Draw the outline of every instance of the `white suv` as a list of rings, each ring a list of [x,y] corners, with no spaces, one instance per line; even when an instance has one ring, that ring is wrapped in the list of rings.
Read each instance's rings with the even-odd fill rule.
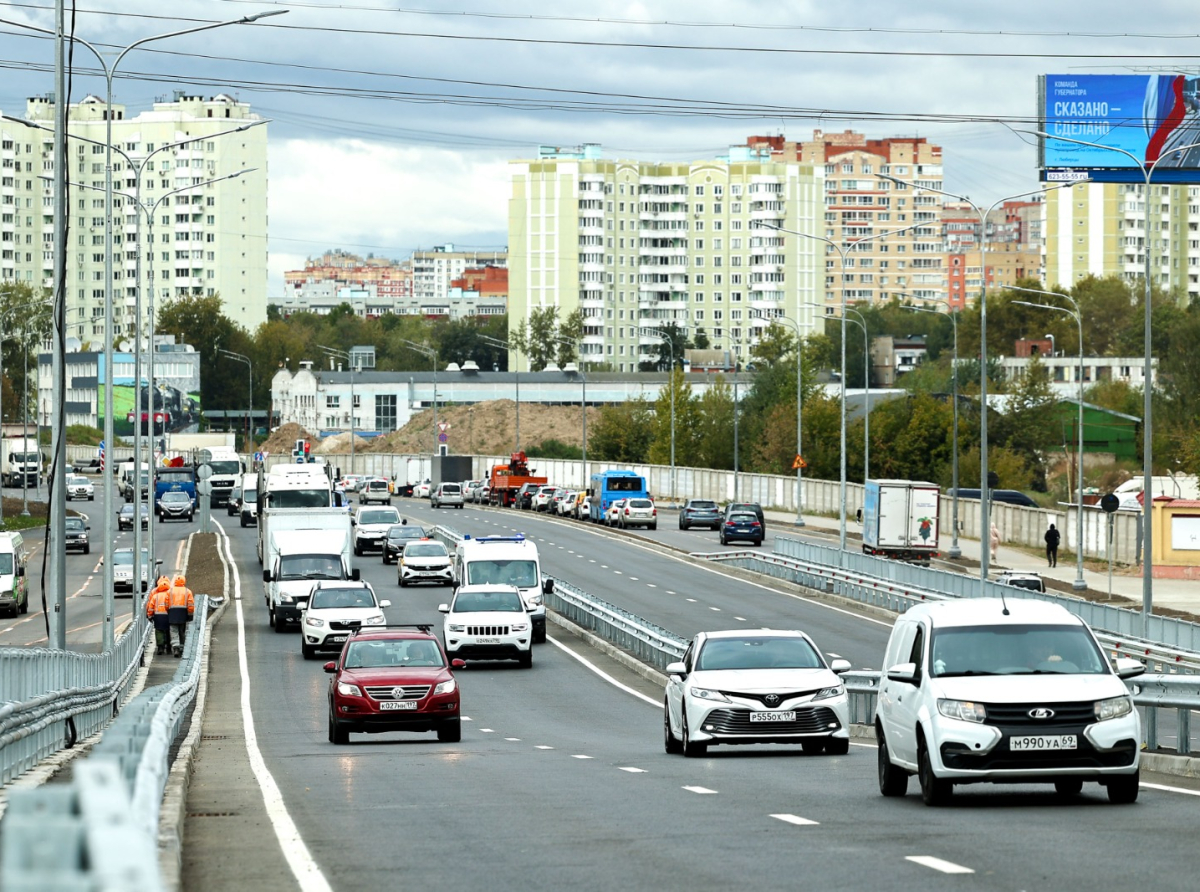
[[[1139,783],[1140,718],[1123,680],[1145,672],[1141,662],[1120,658],[1111,663],[1085,623],[1058,604],[1029,600],[966,599],[915,605],[897,620],[888,643],[875,715],[880,792],[886,796],[903,796],[911,774],[917,774],[925,804],[938,806],[950,799],[954,785],[984,782],[1053,783],[1060,796],[1076,796],[1086,780],[1106,786],[1110,802],[1129,803],[1137,799]]]
[[[301,646],[303,657],[310,660],[318,650],[340,650],[350,634],[359,627],[382,626],[386,623],[382,609],[391,606],[388,600],[377,601],[373,588],[366,581],[319,581],[314,584],[310,598],[301,613]]]
[[[399,511],[390,505],[383,507],[360,507],[352,520],[353,528],[353,546],[355,555],[360,556],[367,550],[382,550],[384,541],[390,527],[401,522]]]
[[[450,605],[440,604],[438,610],[444,614],[444,640],[447,657],[467,659],[515,659],[523,669],[532,666],[532,624],[519,590],[513,586],[493,585],[460,586]]]
[[[388,481],[383,478],[371,478],[360,482],[358,490],[360,506],[375,502],[386,504],[391,504],[391,494]]]
[[[464,505],[464,500],[461,483],[440,483],[430,496],[431,508],[438,508],[449,507],[462,509]]]

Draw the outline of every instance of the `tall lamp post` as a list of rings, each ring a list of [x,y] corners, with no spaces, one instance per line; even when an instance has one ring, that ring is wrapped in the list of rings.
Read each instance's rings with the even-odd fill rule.
[[[112,123],[113,83],[116,70],[126,55],[134,49],[147,43],[211,30],[229,25],[248,24],[263,18],[283,14],[289,10],[277,10],[220,22],[204,24],[140,39],[120,50],[111,64],[97,47],[82,38],[72,35],[67,38],[89,50],[100,65],[106,82],[105,191],[105,271],[104,360],[106,384],[104,402],[105,413],[104,441],[110,453],[114,446],[113,415],[113,342],[114,338],[112,257],[113,243]],[[102,586],[104,602],[102,629],[102,651],[111,650],[115,644],[113,563],[114,535],[112,524],[106,522],[103,546],[103,563]],[[65,540],[54,540],[54,555],[49,556],[52,563],[52,597],[57,611],[65,600],[65,574],[56,570],[65,551]],[[109,522],[114,512],[113,487],[107,481],[104,489],[103,510]],[[55,31],[12,20],[0,19],[2,23],[57,37]],[[60,518],[65,515],[65,500],[62,512],[55,511],[62,486],[55,485],[56,499],[51,511]],[[140,481],[140,468],[135,467],[135,484]],[[59,217],[56,224],[60,229],[65,221]],[[65,101],[66,97],[59,95],[59,102]],[[58,636],[66,643],[61,630]],[[135,513],[135,527],[139,521]],[[56,131],[56,141],[61,137]],[[51,641],[51,647],[59,643]]]
[[[253,383],[252,364],[249,356],[224,349],[219,349],[221,354],[232,359],[245,363],[248,368],[249,383],[248,396],[247,433],[246,447],[251,456],[254,452],[252,431],[253,399]]]
[[[1164,160],[1200,146],[1200,141],[1172,149],[1150,163],[1146,163],[1131,152],[1114,146],[1059,136],[1040,131],[1019,131],[1040,137],[1119,153],[1128,157],[1143,176],[1145,187],[1145,242],[1143,262],[1144,292],[1143,476],[1142,617],[1142,633],[1144,638],[1148,632],[1149,618],[1152,612],[1153,549],[1152,544],[1153,461],[1152,424],[1152,321],[1151,298],[1152,294],[1149,231],[1150,188],[1153,175],[1159,164]]]
[[[676,437],[675,382],[676,368],[673,340],[658,330],[647,328],[639,328],[639,335],[657,338],[668,347],[670,358],[670,367],[669,386],[671,416],[670,423],[670,460],[671,470],[670,479],[671,501],[672,505],[676,505]]]
[[[847,544],[846,515],[847,487],[846,431],[846,340],[847,336],[846,295],[846,284],[848,253],[861,245],[928,225],[925,220],[912,225],[875,234],[852,242],[848,246],[829,238],[759,222],[761,227],[822,242],[838,252],[841,265],[841,351],[840,428],[839,547],[842,552],[846,551]]]
[[[578,342],[556,337],[551,339],[575,349],[577,358],[577,372],[581,381],[581,420],[582,438],[581,445],[583,480],[583,488],[588,489],[591,481],[588,472],[587,449],[587,406],[586,393],[587,379],[583,368],[582,355],[578,349]]]
[[[856,324],[862,330],[864,337],[864,419],[865,423],[864,434],[864,486],[869,478],[870,434],[870,370],[869,337],[865,316],[860,312],[848,306],[844,310],[859,318],[849,320],[852,324]]]
[[[1014,304],[1027,306],[1064,314],[1073,317],[1077,324],[1079,343],[1078,389],[1077,450],[1077,480],[1078,496],[1076,508],[1077,517],[1076,530],[1076,550],[1077,576],[1073,583],[1073,589],[1077,591],[1087,590],[1087,584],[1083,576],[1083,518],[1084,428],[1083,394],[1084,388],[1084,364],[1082,316],[1077,303],[1070,296],[1060,293],[1037,291],[1030,289],[1014,287],[1012,290],[1050,295],[1062,297],[1071,302],[1074,310],[1047,304],[1036,303],[1027,301],[1013,301]]]
[[[350,396],[349,417],[350,439],[350,466],[347,473],[354,474],[355,452],[355,417],[354,413],[355,407],[355,366],[353,358],[349,352],[322,345],[317,345],[327,356],[345,359],[349,369],[350,379]]]
[[[520,452],[520,404],[519,381],[519,369],[514,368],[515,400],[516,411],[515,428],[515,451]],[[515,355],[519,352],[516,348],[509,343],[499,339],[479,334],[479,339],[494,347],[506,350]]]
[[[988,485],[987,356],[987,242],[985,237],[987,217],[1005,202],[1032,195],[1041,195],[1063,188],[1070,188],[1080,183],[1066,183],[1051,187],[1025,191],[999,199],[985,209],[966,196],[949,192],[881,173],[875,176],[906,188],[928,192],[951,198],[969,205],[976,213],[980,222],[981,279],[979,300],[980,316],[980,441],[981,464],[980,485],[985,491]],[[980,572],[980,595],[985,595],[990,567],[990,549],[985,545],[990,529],[990,499],[985,497],[980,499],[981,522],[980,527],[981,543],[985,543],[981,549]]]
[[[906,310],[949,316],[952,322],[954,358],[952,372],[953,401],[952,487],[953,491],[952,506],[952,543],[947,556],[953,559],[961,558],[961,550],[958,539],[959,527],[959,454],[958,439],[959,433],[958,376],[958,359],[957,312],[948,300],[932,298],[931,300],[941,303],[948,308],[945,312],[918,306],[907,305]]]
[[[400,342],[431,359],[433,372],[433,450],[430,457],[440,454],[438,435],[437,392],[437,376],[438,358],[437,349],[402,338],[396,338]]]
[[[803,337],[799,323],[784,316],[781,311],[773,315],[768,315],[764,310],[752,310],[752,316],[764,321],[769,325],[778,322],[785,323],[796,332],[796,364],[797,386],[796,394],[797,406],[796,455],[799,460],[802,455],[802,343]],[[797,461],[796,470],[796,496],[797,512],[794,526],[805,527],[802,511],[802,465]],[[803,306],[817,306],[813,304],[803,304]]]

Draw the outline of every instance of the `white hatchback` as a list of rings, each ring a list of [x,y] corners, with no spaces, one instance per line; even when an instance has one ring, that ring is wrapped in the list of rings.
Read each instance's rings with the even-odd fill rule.
[[[904,796],[910,775],[917,774],[926,805],[944,804],[957,783],[1052,783],[1061,796],[1075,796],[1087,780],[1105,785],[1110,802],[1129,803],[1137,798],[1139,786],[1140,720],[1124,681],[1145,672],[1139,661],[1119,658],[1111,662],[1085,623],[1058,604],[1029,600],[967,599],[917,604],[896,621],[888,643],[875,714],[880,792],[885,796]]]
[[[703,757],[710,745],[758,744],[763,743],[800,745],[805,753],[847,754],[849,747],[849,714],[847,693],[839,674],[852,668],[848,660],[836,659],[828,664],[810,638],[802,632],[790,630],[734,630],[697,633],[680,662],[668,664],[664,709],[664,746],[667,753],[681,753],[688,757]]]

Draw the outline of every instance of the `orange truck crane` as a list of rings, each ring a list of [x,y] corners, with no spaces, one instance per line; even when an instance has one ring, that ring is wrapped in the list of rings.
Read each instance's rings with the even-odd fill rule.
[[[490,476],[490,503],[507,507],[513,506],[517,491],[525,484],[545,485],[549,482],[547,477],[531,476],[525,452],[516,452],[511,454],[509,463],[493,465]]]

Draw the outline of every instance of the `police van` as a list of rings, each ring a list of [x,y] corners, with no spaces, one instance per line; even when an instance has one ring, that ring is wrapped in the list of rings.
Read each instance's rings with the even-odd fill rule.
[[[543,596],[553,591],[553,580],[542,578],[537,545],[520,534],[511,536],[464,537],[456,546],[453,568],[453,583],[456,587],[468,585],[510,585],[519,589],[532,623],[533,638],[534,642],[544,642],[546,638],[546,613]]]

